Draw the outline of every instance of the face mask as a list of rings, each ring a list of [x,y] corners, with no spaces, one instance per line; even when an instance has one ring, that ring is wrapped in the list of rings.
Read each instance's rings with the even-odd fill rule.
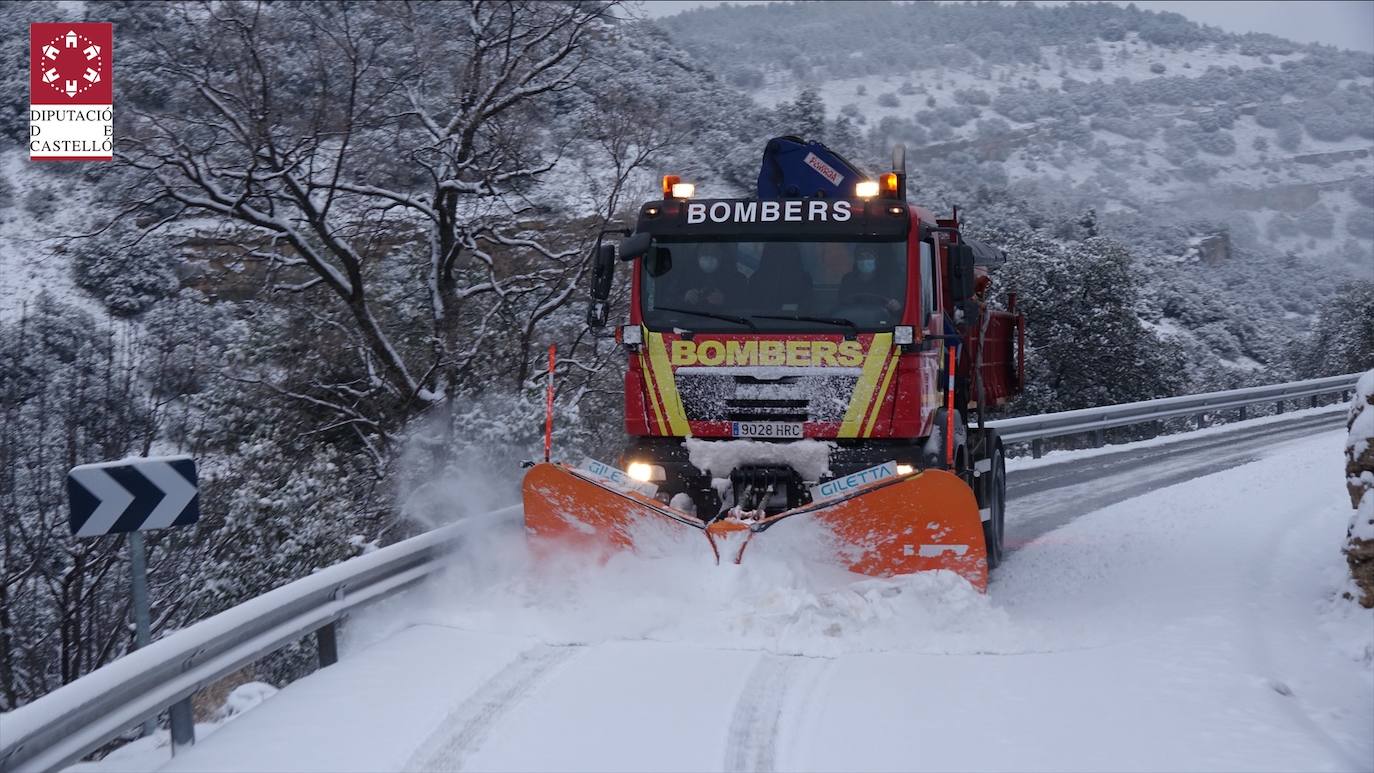
[[[704,255],[699,258],[699,265],[702,270],[707,273],[712,273],[719,267],[719,260],[716,256],[710,255]]]
[[[872,274],[876,268],[876,258],[859,258],[856,265],[859,271],[864,274]]]

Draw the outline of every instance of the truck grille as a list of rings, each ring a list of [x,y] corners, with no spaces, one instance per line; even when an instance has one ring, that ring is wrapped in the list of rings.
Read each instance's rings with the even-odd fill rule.
[[[842,419],[858,377],[848,372],[832,376],[812,374],[769,379],[734,373],[718,375],[695,370],[677,377],[677,385],[688,420],[722,421],[838,422]]]

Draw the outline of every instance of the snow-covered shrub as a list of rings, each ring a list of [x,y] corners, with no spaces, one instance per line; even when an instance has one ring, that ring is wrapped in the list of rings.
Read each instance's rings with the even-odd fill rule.
[[[973,88],[969,89],[960,89],[955,91],[953,95],[956,102],[963,104],[982,106],[986,106],[991,104],[991,97],[987,92],[980,89]]]
[[[1101,25],[1099,35],[1104,41],[1115,42],[1124,40],[1126,35],[1127,30],[1124,22],[1119,20],[1109,20]]]
[[[1277,143],[1280,148],[1289,151],[1294,151],[1300,146],[1302,137],[1302,129],[1296,121],[1290,119],[1280,124],[1277,129]]]
[[[177,251],[168,239],[155,235],[141,235],[127,228],[115,228],[105,233],[75,242],[73,268],[76,284],[99,298],[113,315],[126,316],[139,314],[161,299],[175,292],[178,285],[174,267],[179,258]]]
[[[45,221],[55,213],[60,203],[60,197],[54,188],[44,185],[36,185],[28,190],[24,196],[23,203],[23,208],[35,218],[41,221]]]
[[[1236,144],[1233,137],[1229,132],[1221,131],[1197,133],[1193,138],[1200,150],[1207,153],[1220,156],[1229,156],[1235,154]]]
[[[1335,220],[1334,215],[1328,207],[1319,202],[1299,213],[1298,226],[1301,232],[1315,237],[1329,238],[1334,234]]]
[[[744,89],[753,89],[761,87],[764,83],[764,73],[756,67],[740,65],[730,69],[727,74],[727,78],[731,84]]]
[[[977,136],[981,139],[989,139],[1004,136],[1011,131],[1011,126],[1006,120],[996,116],[985,119],[980,119],[975,122],[976,132]]]
[[[1374,178],[1366,176],[1361,176],[1352,183],[1350,190],[1352,197],[1365,208],[1374,209]]]
[[[1263,104],[1257,108],[1254,118],[1257,124],[1263,128],[1276,129],[1285,122],[1292,119],[1291,112],[1285,104]]]
[[[1374,240],[1374,217],[1363,213],[1356,213],[1346,217],[1346,228],[1347,232],[1359,239]]]
[[[1149,69],[1151,73],[1158,74],[1162,74],[1166,72],[1166,67],[1164,64],[1156,62],[1151,64]]]
[[[877,104],[884,107],[899,107],[900,101],[896,95],[890,92],[886,92],[879,96],[877,100]]]
[[[1374,369],[1370,369],[1359,380],[1347,416],[1348,434],[1345,445],[1345,467],[1347,487],[1355,511],[1349,523],[1344,550],[1353,578],[1361,593],[1359,601],[1365,608],[1374,608]]]

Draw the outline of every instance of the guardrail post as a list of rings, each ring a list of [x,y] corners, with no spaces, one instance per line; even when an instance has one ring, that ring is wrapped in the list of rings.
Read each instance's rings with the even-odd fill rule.
[[[175,756],[179,750],[189,748],[195,744],[195,734],[192,701],[191,695],[171,705],[169,712],[172,747],[172,754]]]
[[[1278,400],[1276,403],[1276,415],[1284,413],[1284,406],[1282,400]]]
[[[315,631],[318,654],[319,667],[323,668],[337,663],[338,657],[336,622],[331,622]]]
[[[1319,396],[1317,395],[1312,395],[1310,401],[1310,408],[1317,408],[1318,404]]]
[[[1094,431],[1094,447],[1100,448],[1105,445],[1105,429],[1099,428]]]
[[[1242,405],[1239,409],[1239,420],[1243,421],[1247,420],[1248,406]]]
[[[1044,440],[1037,438],[1031,442],[1033,458],[1037,459],[1043,457],[1044,445]]]
[[[1204,428],[1206,425],[1205,413],[1198,413],[1196,417],[1197,428],[1200,429]]]

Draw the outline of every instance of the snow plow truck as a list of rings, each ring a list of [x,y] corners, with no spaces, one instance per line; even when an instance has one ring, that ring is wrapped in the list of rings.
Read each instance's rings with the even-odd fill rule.
[[[587,459],[578,465],[544,462],[529,468],[522,488],[527,536],[534,546],[608,551],[632,548],[646,528],[697,531],[718,562],[741,562],[748,545],[806,520],[819,527],[837,565],[873,577],[949,569],[985,592],[989,571],[1002,560],[1006,472],[1002,444],[983,416],[1020,392],[1024,373],[1024,322],[1012,293],[995,309],[989,295],[990,276],[1006,258],[1004,252],[961,235],[957,208],[945,219],[907,201],[904,150],[894,150],[892,169],[872,178],[822,143],[781,136],[766,144],[756,198],[697,199],[694,185],[665,174],[661,199],[642,204],[635,228],[602,233],[623,235],[618,248],[599,239],[593,257],[589,326],[605,327],[617,261],[630,264],[629,319],[614,332],[629,359],[624,384],[626,446],[616,466]]]

